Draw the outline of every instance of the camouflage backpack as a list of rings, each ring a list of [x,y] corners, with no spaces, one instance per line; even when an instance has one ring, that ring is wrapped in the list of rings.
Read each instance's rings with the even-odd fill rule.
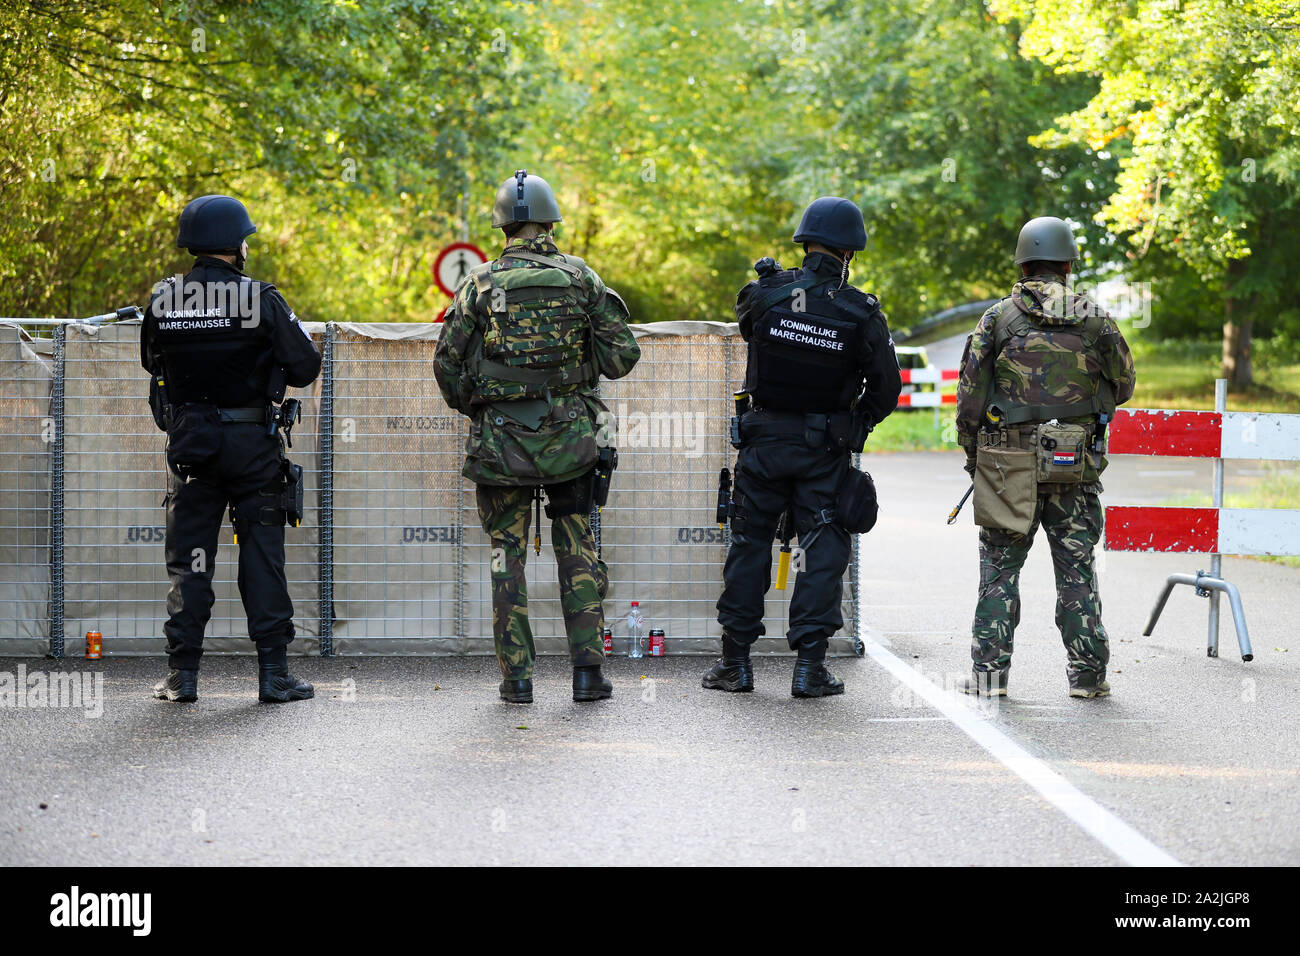
[[[1116,402],[1109,382],[1103,377],[1097,343],[1105,329],[1107,314],[1085,296],[1077,296],[1043,283],[1035,285],[1029,280],[1021,283],[1003,305],[994,326],[993,339],[996,362],[992,392],[985,404],[998,406],[1002,413],[1001,424],[1008,426],[1059,419],[1094,419],[1101,412],[1113,417]],[[1024,305],[1024,295],[1030,295],[1033,308]]]
[[[584,307],[584,262],[578,257],[553,258],[515,250],[496,261],[522,260],[541,264],[541,268],[519,267],[494,268],[491,262],[472,270],[480,307],[487,316],[480,346],[470,358],[478,384],[477,396],[490,404],[508,402],[515,418],[522,414],[539,421],[551,399],[594,384],[600,374],[589,359],[590,322]]]
[[[587,472],[595,462],[598,449],[593,418],[602,406],[589,392],[598,379],[599,371],[590,358],[590,320],[585,307],[585,263],[574,255],[557,258],[512,249],[500,259],[471,270],[470,279],[475,283],[476,310],[486,317],[480,332],[476,331],[467,351],[467,364],[475,380],[474,400],[478,408],[467,444],[467,458],[463,474],[478,483],[497,485],[532,485],[564,481]]]

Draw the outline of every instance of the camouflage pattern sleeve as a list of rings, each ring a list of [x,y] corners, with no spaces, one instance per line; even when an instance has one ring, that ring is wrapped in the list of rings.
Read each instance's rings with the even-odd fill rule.
[[[435,376],[443,396],[448,405],[466,415],[470,413],[470,401],[474,388],[473,376],[466,366],[467,358],[479,321],[474,309],[474,300],[477,293],[474,281],[471,276],[462,283],[444,317],[443,328],[435,351],[434,366]]]
[[[626,305],[617,293],[606,286],[595,271],[587,266],[585,284],[589,297],[587,311],[590,320],[592,353],[601,374],[610,379],[621,378],[629,373],[640,359],[641,351],[628,324],[629,312]]]
[[[1136,373],[1132,355],[1125,339],[1113,319],[1108,318],[1098,342],[1098,348],[1102,363],[1102,375],[1111,382],[1114,389],[1117,406],[1125,404],[1132,398],[1136,382]]]
[[[966,452],[969,469],[974,457],[978,432],[993,382],[995,361],[994,348],[994,329],[1001,310],[1001,302],[986,311],[967,341],[961,362],[957,392],[956,423],[958,442]]]

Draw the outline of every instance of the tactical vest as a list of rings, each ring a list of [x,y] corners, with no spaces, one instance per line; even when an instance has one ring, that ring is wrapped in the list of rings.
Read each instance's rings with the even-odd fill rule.
[[[147,320],[152,324],[151,336],[161,357],[169,402],[175,405],[191,403],[209,404],[224,408],[255,406],[267,402],[272,366],[272,351],[266,325],[256,319],[253,307],[263,291],[263,285],[245,278],[204,283],[205,296],[186,300],[172,278],[151,300]]]
[[[588,357],[591,324],[584,306],[584,262],[574,255],[558,259],[526,252],[510,252],[499,261],[510,259],[539,263],[541,268],[492,269],[491,262],[472,271],[480,305],[488,317],[476,355],[470,357],[478,384],[478,395],[487,402],[547,399],[578,390],[594,382],[597,374]]]
[[[804,295],[800,292],[826,283],[839,281],[839,277],[807,275],[789,284],[757,289],[753,312],[758,316],[754,321],[748,349],[747,389],[757,407],[777,412],[828,413],[847,411],[860,389],[863,376],[857,360],[862,323],[836,305],[834,300]],[[795,310],[796,295],[802,300],[803,310]]]
[[[1112,386],[1103,378],[1096,345],[1105,327],[1106,316],[1083,296],[1072,297],[1070,308],[1082,320],[1072,325],[1048,325],[1027,311],[1014,295],[996,319],[993,335],[995,361],[994,386],[985,407],[996,405],[1001,412],[1001,424],[1007,426],[1060,419],[1095,417],[1101,412],[1112,418],[1116,408]],[[997,381],[1009,375],[1015,380],[1011,383]],[[1079,369],[1080,356],[1085,361],[1085,369]],[[1080,379],[1086,381],[1086,395]]]

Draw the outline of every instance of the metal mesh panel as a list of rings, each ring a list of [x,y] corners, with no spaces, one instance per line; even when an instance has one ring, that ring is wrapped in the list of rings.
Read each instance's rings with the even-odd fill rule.
[[[16,327],[0,327],[0,652],[19,654],[43,654],[49,638],[50,542],[51,447],[54,423],[50,417],[52,361],[51,342],[44,341],[46,355],[41,356]]]
[[[431,369],[439,326],[342,325],[331,328],[329,454],[317,450],[321,383],[307,396],[290,455],[306,468],[308,513],[301,528],[288,530],[288,575],[300,638],[319,634],[323,614],[337,653],[492,653],[491,548],[478,522],[473,485],[461,477],[467,421],[443,403]],[[60,569],[64,583],[65,636],[72,654],[86,629],[100,630],[108,653],[159,652],[167,586],[163,554],[164,438],[155,428],[147,406],[148,379],[138,364],[138,323],[67,327],[65,348],[20,344],[17,330],[0,330],[0,447],[7,453],[0,474],[0,640],[27,641],[13,652],[30,653],[46,635]],[[744,375],[744,347],[732,324],[688,323],[637,328],[644,357],[631,377],[602,384],[602,397],[618,421],[620,460],[609,504],[597,518],[600,546],[612,579],[605,609],[620,653],[626,649],[624,619],[632,599],[641,602],[647,628],[663,628],[670,652],[714,651],[719,630],[714,617],[728,540],[714,520],[718,471],[735,463],[727,436],[732,390]],[[528,554],[529,615],[540,652],[563,653],[566,648],[548,520],[544,518],[542,555]],[[228,522],[221,532],[214,585],[217,597],[205,647],[214,651],[251,651],[236,588],[234,549]],[[768,594],[766,649],[783,649],[789,591]],[[63,471],[41,431],[63,394]],[[854,617],[852,588],[845,587],[846,635],[831,642],[834,652],[853,652]],[[60,485],[63,497],[63,560],[56,560],[50,532]],[[332,517],[331,534],[320,535],[321,503]],[[37,350],[63,357],[63,373]],[[295,644],[295,650],[314,650],[314,640]],[[327,328],[315,326],[315,337],[323,344]]]
[[[391,334],[410,334],[406,339],[372,338],[352,326],[339,328],[334,344],[334,612],[333,637],[337,653],[405,653],[423,647],[425,653],[462,652],[457,603],[462,572],[460,550],[462,522],[477,528],[475,514],[462,517],[466,484],[460,475],[466,430],[463,419],[443,402],[432,371],[436,339],[428,326],[408,326]]]
[[[98,328],[69,326],[65,358],[65,476],[64,480],[65,632],[72,653],[87,629],[102,632],[105,652],[159,651],[167,588],[163,543],[167,481],[164,435],[154,425],[147,402],[148,376],[139,365],[139,324],[123,323]],[[214,579],[215,601],[205,643],[206,651],[250,650],[244,613],[235,587],[236,553],[228,520],[219,537]],[[301,527],[287,531],[287,570],[300,635],[316,633],[317,557],[313,507]],[[316,501],[314,460],[315,400],[304,395],[304,420],[295,430],[292,457],[308,465],[307,501]]]

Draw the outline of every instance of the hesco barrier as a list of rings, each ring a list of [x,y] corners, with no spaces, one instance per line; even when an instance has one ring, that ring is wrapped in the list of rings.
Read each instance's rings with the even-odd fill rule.
[[[473,485],[460,476],[468,421],[443,403],[432,370],[439,325],[306,324],[326,359],[321,377],[311,389],[295,392],[305,403],[289,455],[307,471],[307,514],[301,527],[287,530],[288,576],[296,613],[296,652],[352,654],[491,654],[490,548],[478,522]],[[86,630],[100,630],[105,654],[161,653],[167,584],[163,562],[164,436],[154,426],[147,404],[148,377],[139,366],[138,322],[57,326],[51,339],[31,340],[17,328],[0,326],[0,654],[80,654]],[[620,461],[608,506],[594,520],[611,581],[605,607],[618,655],[626,651],[624,618],[631,600],[640,601],[648,627],[664,629],[668,653],[714,653],[719,629],[713,616],[729,537],[714,521],[718,471],[735,463],[727,438],[733,389],[743,377],[745,352],[734,324],[699,322],[634,326],[644,356],[630,377],[601,383],[601,396],[618,420]],[[237,591],[231,530],[226,522],[215,561],[216,602],[205,645],[210,652],[252,652]],[[566,652],[549,527],[544,517],[542,555],[528,551],[529,613],[540,653]],[[845,629],[832,640],[832,653],[859,653],[855,548],[844,591]],[[788,594],[770,591],[762,651],[783,652]]]

